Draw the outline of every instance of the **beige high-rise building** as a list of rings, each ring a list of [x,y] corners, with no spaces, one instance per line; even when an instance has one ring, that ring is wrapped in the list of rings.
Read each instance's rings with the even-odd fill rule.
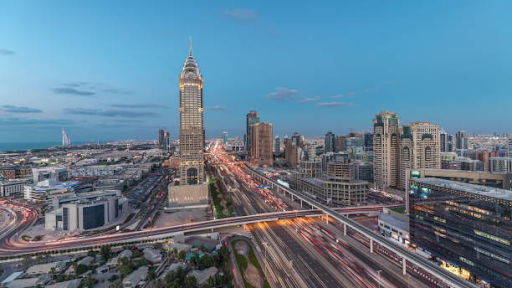
[[[429,122],[414,122],[407,125],[403,125],[400,143],[400,188],[405,190],[407,186],[406,180],[409,169],[420,169],[424,168],[441,169],[441,151],[440,130],[438,125],[432,124]]]
[[[189,55],[186,59],[180,75],[180,92],[179,96],[180,126],[180,141],[179,145],[180,165],[180,185],[176,186],[171,183],[168,189],[168,195],[169,207],[206,207],[208,204],[209,191],[205,173],[204,160],[205,135],[203,117],[203,78],[196,61],[192,54],[192,44],[189,51]]]
[[[265,124],[267,123],[258,122],[250,126],[250,134],[251,140],[250,149],[250,161],[252,166],[260,166],[273,167],[273,151],[272,147],[273,141],[273,127],[271,123]]]
[[[398,114],[388,111],[382,111],[381,113],[376,115],[373,121],[374,129],[374,135],[373,139],[374,147],[374,183],[377,188],[384,189],[387,187],[398,187],[400,178],[399,175],[400,165],[399,158],[400,130]]]
[[[186,59],[180,77],[180,97],[179,101],[180,107],[180,141],[179,145],[181,162],[180,167],[180,185],[190,185],[201,184],[205,181],[204,154],[205,136],[203,118],[203,78],[200,72],[197,62],[192,54],[192,48],[190,48],[189,55]]]

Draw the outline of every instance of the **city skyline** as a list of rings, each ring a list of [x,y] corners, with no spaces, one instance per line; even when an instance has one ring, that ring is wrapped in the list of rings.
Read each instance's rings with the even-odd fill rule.
[[[511,61],[505,57],[512,45],[506,38],[509,32],[498,27],[507,27],[510,22],[503,6],[508,4],[470,2],[434,3],[425,8],[421,3],[371,4],[339,4],[321,7],[311,7],[298,3],[291,8],[287,5],[260,3],[250,7],[228,2],[190,4],[181,7],[158,2],[151,7],[128,4],[112,20],[108,12],[118,8],[116,3],[63,4],[50,1],[43,5],[36,3],[2,2],[1,9],[7,13],[0,31],[0,63],[5,69],[0,70],[0,100],[1,142],[51,141],[57,139],[62,126],[77,141],[137,139],[154,139],[158,128],[169,130],[172,138],[177,138],[178,126],[177,116],[178,96],[174,88],[179,81],[177,73],[190,35],[194,38],[196,54],[202,59],[202,69],[207,75],[205,111],[207,138],[218,137],[224,130],[235,136],[243,136],[245,129],[242,119],[248,111],[255,110],[275,127],[274,135],[291,135],[295,130],[305,135],[321,137],[329,130],[338,135],[349,133],[350,129],[371,131],[371,118],[381,110],[390,110],[400,115],[403,124],[424,120],[438,125],[451,134],[463,129],[470,133],[506,133],[510,131],[507,109],[512,102],[508,94],[512,89],[506,69]],[[188,7],[195,10],[207,25],[199,25],[178,12]],[[92,20],[83,17],[83,10],[94,16]],[[431,18],[436,16],[436,25],[431,25]],[[50,17],[58,11],[60,17]]]

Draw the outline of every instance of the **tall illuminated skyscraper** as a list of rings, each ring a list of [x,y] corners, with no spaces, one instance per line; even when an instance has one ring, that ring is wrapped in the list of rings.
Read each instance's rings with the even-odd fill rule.
[[[193,185],[205,182],[204,159],[204,153],[205,137],[203,115],[203,78],[200,72],[197,62],[193,56],[192,51],[192,45],[190,45],[189,54],[185,61],[180,77],[180,109],[180,157],[181,161],[180,168],[180,185]]]

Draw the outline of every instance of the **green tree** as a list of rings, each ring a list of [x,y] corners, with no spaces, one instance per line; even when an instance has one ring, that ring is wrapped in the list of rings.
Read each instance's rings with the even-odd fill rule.
[[[94,279],[90,277],[87,277],[83,279],[82,283],[82,287],[88,288],[92,288],[94,286],[95,282],[95,280]]]
[[[122,281],[117,280],[119,281],[116,281],[109,285],[109,288],[123,288],[123,286],[121,282]]]
[[[193,276],[186,276],[184,282],[184,287],[197,287],[197,281],[195,277]]]
[[[129,265],[123,265],[120,270],[121,277],[123,278],[127,276],[128,275],[133,272],[133,268]]]
[[[110,282],[114,282],[119,279],[119,276],[116,274],[112,275],[108,280]]]
[[[178,257],[180,260],[185,260],[186,256],[186,252],[182,250],[182,251],[179,252]]]
[[[135,250],[137,251],[134,251],[131,257],[132,259],[134,258],[138,258],[142,256],[144,254],[139,250]]]
[[[128,265],[130,263],[130,259],[127,257],[123,257],[118,259],[118,264],[124,265]]]
[[[109,246],[102,246],[100,250],[100,253],[102,257],[105,261],[109,259],[110,257],[110,255],[111,251]]]
[[[154,270],[150,270],[148,274],[147,279],[151,281],[152,280],[156,279],[157,276],[155,271]]]
[[[80,275],[86,272],[90,269],[89,266],[81,264],[77,266],[76,270],[75,270],[77,275]]]

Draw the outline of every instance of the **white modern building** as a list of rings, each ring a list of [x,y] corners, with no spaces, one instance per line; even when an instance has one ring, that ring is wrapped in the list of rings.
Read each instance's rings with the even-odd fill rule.
[[[47,181],[51,183],[58,182],[62,182],[67,180],[68,178],[68,173],[66,168],[60,167],[55,167],[49,166],[51,167],[33,168],[32,169],[32,174],[34,186],[35,185],[39,184],[38,183]]]
[[[79,196],[53,199],[53,210],[45,214],[45,228],[48,230],[79,231],[83,231],[105,227],[115,223],[128,213],[129,208],[128,199],[122,197],[121,193],[117,191],[111,192],[106,192],[83,193]]]
[[[0,181],[0,197],[18,197],[23,196],[24,186],[26,182],[27,181]]]

